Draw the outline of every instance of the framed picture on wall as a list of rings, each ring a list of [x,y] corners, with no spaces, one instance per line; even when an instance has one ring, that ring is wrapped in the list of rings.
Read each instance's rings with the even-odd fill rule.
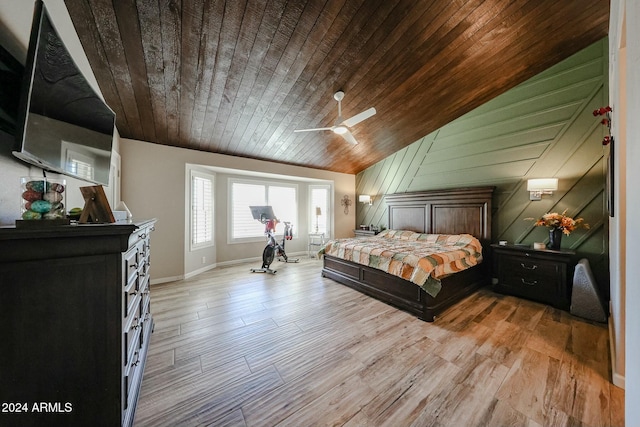
[[[606,192],[606,196],[607,212],[610,217],[614,217],[615,176],[615,172],[614,161],[615,158],[614,141],[612,137],[609,146],[609,151],[606,160],[605,180]]]

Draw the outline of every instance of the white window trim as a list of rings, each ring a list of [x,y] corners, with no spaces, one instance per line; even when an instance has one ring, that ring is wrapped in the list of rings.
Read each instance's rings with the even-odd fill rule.
[[[190,169],[189,188],[189,243],[190,251],[193,251],[209,247],[215,246],[215,174],[211,174]],[[193,182],[194,178],[206,179],[211,181],[212,189],[212,197],[211,204],[212,211],[211,238],[209,241],[201,243],[194,243],[193,232]]]
[[[311,206],[313,205],[311,194],[313,189],[323,189],[327,190],[328,196],[328,203],[326,217],[326,225],[327,231],[325,234],[325,239],[331,239],[333,235],[333,185],[329,184],[310,184],[308,187],[308,196],[309,204],[308,209],[310,221],[308,225],[310,234],[315,232],[315,206]]]
[[[228,179],[228,183],[227,216],[228,220],[227,233],[227,244],[238,244],[245,243],[264,242],[266,237],[263,235],[254,237],[238,238],[233,238],[233,183],[239,183],[270,186],[287,187],[295,189],[296,196],[296,200],[292,202],[298,206],[295,219],[293,223],[293,238],[297,238],[299,233],[299,223],[300,211],[298,202],[300,193],[298,184],[281,181],[266,181],[263,179],[241,179],[232,177]],[[276,236],[281,237],[285,224],[281,224],[276,230]]]

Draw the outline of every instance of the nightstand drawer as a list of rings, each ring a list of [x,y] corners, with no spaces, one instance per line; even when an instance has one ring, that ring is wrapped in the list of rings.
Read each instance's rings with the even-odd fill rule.
[[[564,267],[564,264],[547,261],[543,261],[530,258],[510,257],[506,257],[502,260],[501,273],[505,279],[512,276],[522,277],[531,281],[549,279],[555,279]]]
[[[554,305],[557,305],[558,300],[563,298],[561,291],[562,287],[561,278],[551,277],[546,277],[542,275],[512,274],[502,274],[499,278],[499,283],[502,290],[515,295],[536,300]]]

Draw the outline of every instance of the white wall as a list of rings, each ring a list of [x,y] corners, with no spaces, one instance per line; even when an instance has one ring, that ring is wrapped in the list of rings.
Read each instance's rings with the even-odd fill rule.
[[[610,265],[611,315],[609,319],[609,324],[612,355],[612,375],[613,383],[624,389],[625,367],[625,267],[626,253],[625,249],[626,233],[626,199],[617,196],[614,200],[614,208],[615,216],[609,218]],[[614,169],[618,178],[615,180],[616,194],[624,194],[625,184],[625,177],[626,125],[624,112],[626,108],[626,56],[625,39],[623,31],[623,14],[617,11],[617,7],[622,6],[621,2],[613,2],[611,6],[609,49],[609,105],[613,108],[612,119],[612,133],[615,139],[615,151],[618,155],[613,157],[615,162]],[[607,147],[610,151],[613,146]]]
[[[640,106],[640,3],[636,0],[612,0],[611,5],[611,34],[616,34],[618,40],[623,40],[626,47],[625,57],[626,69],[617,75],[624,79],[622,89],[625,93],[626,105],[622,104],[614,111],[614,121],[619,119],[625,128],[621,133],[626,139],[626,151],[619,153],[626,163],[626,177],[620,176],[619,178],[629,184],[624,189],[626,204],[626,244],[620,248],[628,262],[624,265],[625,286],[623,290],[625,305],[634,309],[626,310],[624,322],[626,326],[624,338],[625,356],[625,423],[629,426],[640,426],[640,364],[637,359],[640,352],[640,310],[635,308],[640,302],[640,260],[640,249],[637,243],[640,236],[640,223],[637,219],[640,214],[640,193],[634,183],[640,182]],[[612,99],[619,101],[620,97]]]
[[[295,182],[299,184],[300,192],[298,238],[287,243],[287,253],[307,251],[306,204],[307,197],[304,180],[332,181],[334,188],[334,237],[351,236],[355,223],[355,205],[350,206],[349,214],[345,214],[339,200],[346,194],[354,201],[355,197],[355,175],[345,174],[224,155],[154,144],[122,138],[120,144],[120,153],[122,157],[122,199],[137,218],[158,218],[156,230],[152,238],[152,255],[154,283],[182,278],[198,269],[202,269],[219,262],[228,262],[233,260],[260,259],[265,242],[238,244],[227,244],[226,226],[227,180],[230,176],[240,176],[244,173],[269,174],[273,176],[264,179]],[[185,212],[187,180],[186,164],[225,169],[228,171],[216,174],[216,195],[215,206],[216,214],[215,253],[209,250],[208,254],[214,254],[217,259],[207,260],[207,266],[201,263],[202,251],[189,252]],[[235,169],[238,173],[228,172]]]

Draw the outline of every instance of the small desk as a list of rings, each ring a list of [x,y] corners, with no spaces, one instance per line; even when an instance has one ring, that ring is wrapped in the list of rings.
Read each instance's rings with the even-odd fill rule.
[[[317,257],[317,253],[320,249],[325,243],[324,233],[309,233],[308,238],[308,252],[309,258]]]

